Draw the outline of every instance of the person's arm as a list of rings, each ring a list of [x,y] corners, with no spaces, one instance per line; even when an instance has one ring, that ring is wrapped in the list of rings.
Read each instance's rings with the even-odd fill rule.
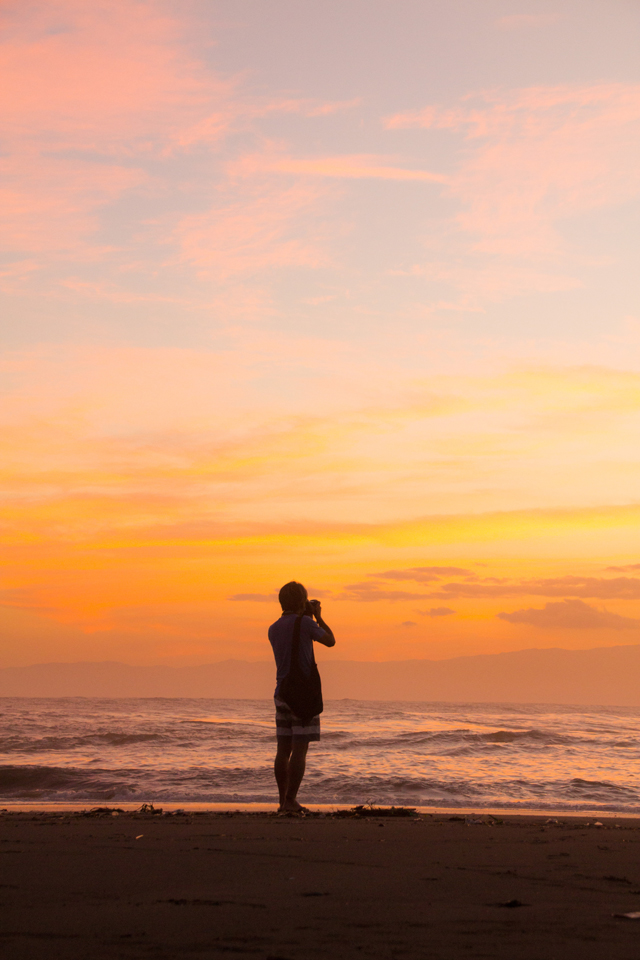
[[[325,637],[319,638],[316,641],[328,647],[333,647],[336,642],[335,637],[331,629],[322,618],[321,613],[321,605],[318,600],[314,606],[314,616],[318,624],[325,631]]]

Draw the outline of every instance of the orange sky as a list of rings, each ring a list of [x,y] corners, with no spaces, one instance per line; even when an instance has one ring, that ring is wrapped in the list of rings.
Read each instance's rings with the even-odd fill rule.
[[[268,658],[264,630],[278,612],[273,597],[284,580],[301,579],[323,602],[343,659],[436,658],[537,646],[585,647],[639,642],[640,633],[639,481],[640,325],[634,252],[640,190],[640,80],[637,63],[638,10],[629,6],[565,4],[561,15],[544,3],[403,2],[399,20],[383,2],[350,8],[334,31],[335,4],[323,1],[305,10],[275,1],[268,23],[250,4],[64,0],[26,5],[4,1],[0,49],[4,220],[0,282],[4,306],[0,411],[2,665],[77,659],[156,663]]]

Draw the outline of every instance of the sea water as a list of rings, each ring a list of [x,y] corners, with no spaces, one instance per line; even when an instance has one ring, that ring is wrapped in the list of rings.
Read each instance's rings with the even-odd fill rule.
[[[301,794],[303,802],[325,804],[397,804],[417,806],[558,810],[595,810],[640,813],[640,709],[634,708],[499,704],[475,704],[339,700],[327,702],[322,719],[322,740],[310,746],[308,767]],[[0,698],[0,802],[77,801],[92,803],[142,802],[261,803],[276,801],[272,769],[275,740],[273,701],[188,699]]]

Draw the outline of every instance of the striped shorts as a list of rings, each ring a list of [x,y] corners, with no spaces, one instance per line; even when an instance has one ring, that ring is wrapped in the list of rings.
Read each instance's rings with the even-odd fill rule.
[[[299,718],[294,715],[286,703],[275,697],[277,737],[290,737],[295,741],[302,741],[311,742],[320,740],[320,716],[315,716],[306,724]]]

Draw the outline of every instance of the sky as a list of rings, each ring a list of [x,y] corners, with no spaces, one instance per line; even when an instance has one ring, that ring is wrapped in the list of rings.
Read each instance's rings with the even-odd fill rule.
[[[277,589],[299,579],[320,599],[339,646],[324,655],[353,660],[435,659],[538,647],[584,648],[640,643],[640,311],[637,258],[640,211],[640,5],[634,0],[313,0],[19,0],[0,0],[1,336],[0,666],[83,660],[181,664],[270,657],[265,628],[278,616]]]

